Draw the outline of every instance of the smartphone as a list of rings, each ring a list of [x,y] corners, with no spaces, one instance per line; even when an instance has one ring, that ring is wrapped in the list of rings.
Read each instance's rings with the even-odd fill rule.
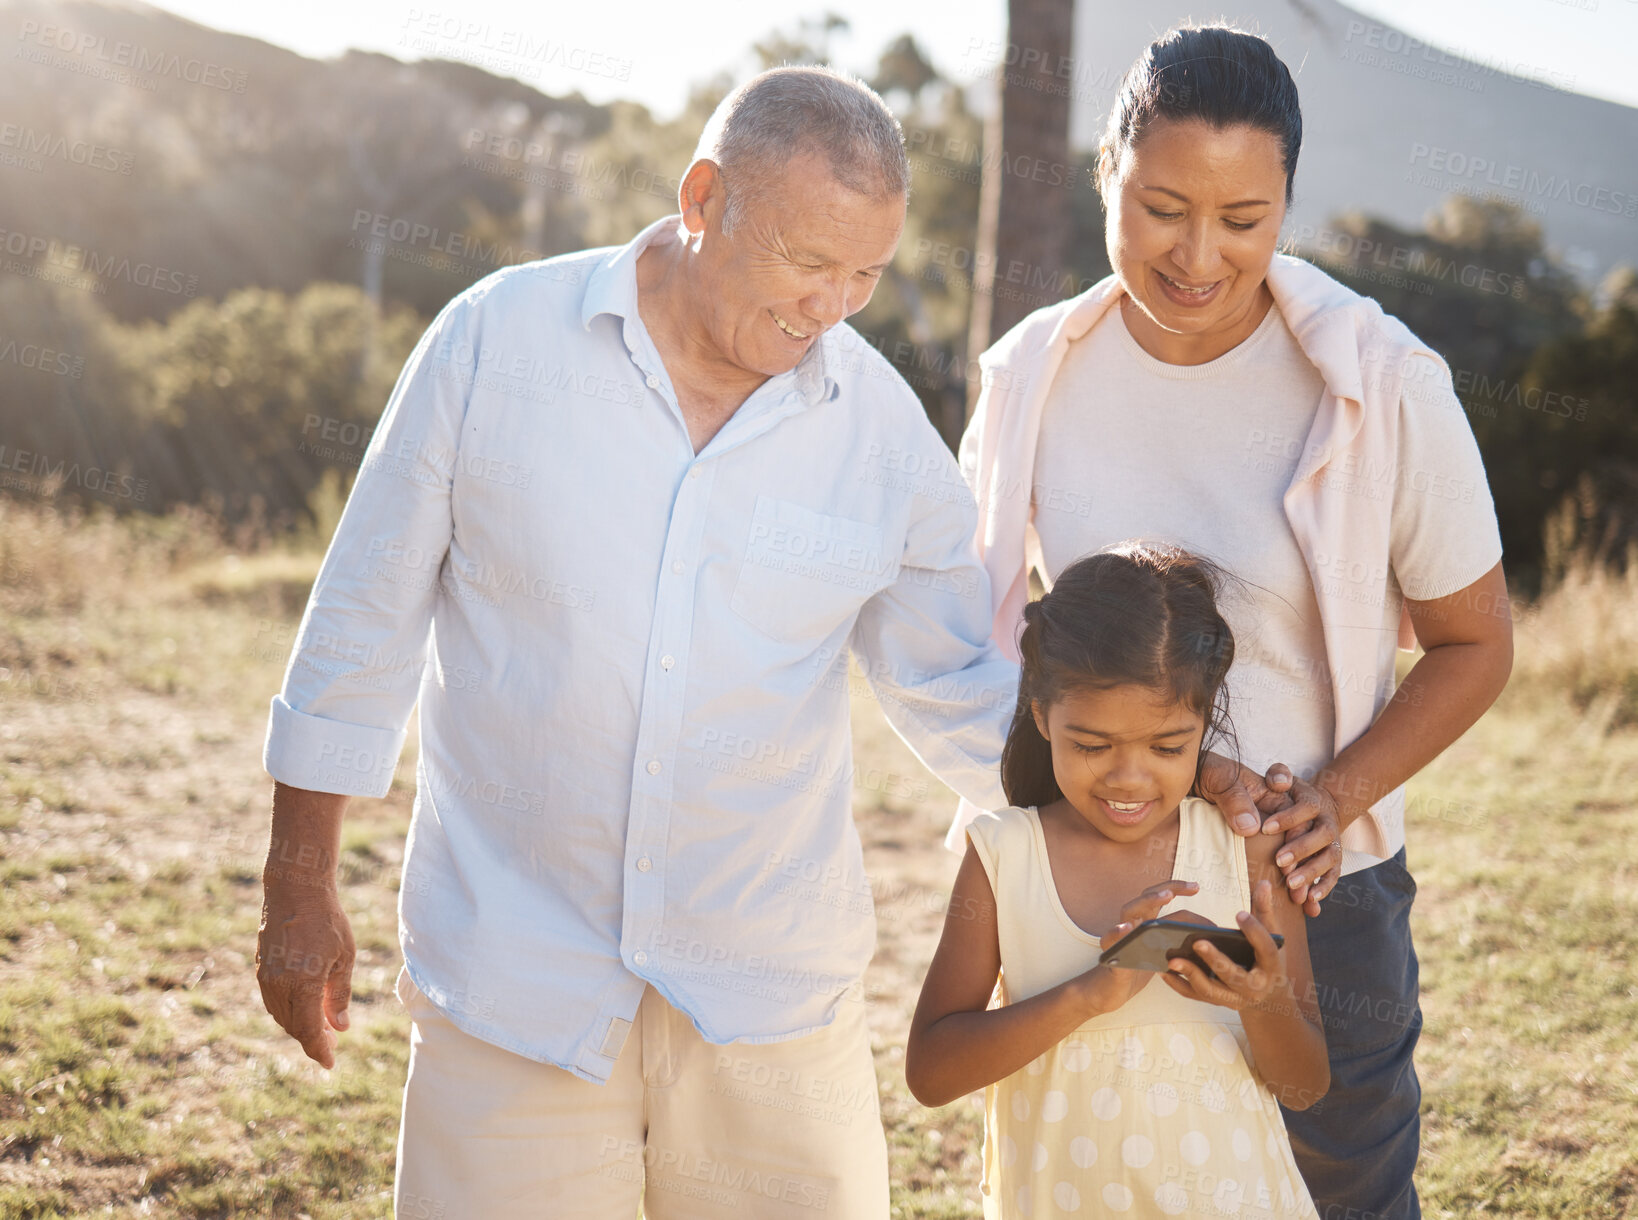
[[[1184,957],[1210,972],[1210,967],[1191,950],[1196,939],[1207,940],[1243,969],[1250,970],[1255,964],[1255,950],[1242,930],[1168,919],[1153,919],[1142,923],[1101,954],[1099,964],[1160,972],[1168,971],[1168,957]],[[1283,935],[1270,933],[1277,948],[1283,946]]]

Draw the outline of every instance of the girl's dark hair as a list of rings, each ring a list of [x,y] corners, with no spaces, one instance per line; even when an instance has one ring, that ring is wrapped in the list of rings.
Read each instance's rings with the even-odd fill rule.
[[[1063,797],[1054,773],[1050,745],[1036,725],[1031,704],[1038,700],[1044,709],[1070,691],[1136,685],[1170,693],[1188,708],[1202,713],[1207,724],[1200,753],[1215,736],[1229,731],[1225,680],[1235,654],[1234,638],[1215,601],[1222,572],[1209,562],[1171,545],[1127,542],[1070,563],[1043,599],[1027,604],[1019,644],[1022,668],[1017,706],[1002,755],[1001,776],[1008,802],[1021,806],[1043,806]]]
[[[1302,122],[1297,89],[1287,68],[1265,39],[1227,25],[1175,28],[1151,44],[1125,74],[1100,145],[1097,178],[1099,190],[1155,120],[1201,120],[1218,129],[1245,124],[1279,138],[1286,177],[1286,204],[1291,203],[1295,170],[1302,139]]]

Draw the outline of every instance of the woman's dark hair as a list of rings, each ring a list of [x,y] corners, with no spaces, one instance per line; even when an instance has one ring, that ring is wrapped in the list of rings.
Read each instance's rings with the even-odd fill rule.
[[[1287,68],[1265,39],[1227,25],[1175,28],[1151,44],[1125,74],[1100,146],[1096,177],[1099,190],[1156,120],[1202,120],[1218,130],[1243,124],[1275,135],[1280,141],[1286,180],[1286,204],[1291,202],[1295,171],[1302,138],[1302,122],[1297,89]]]
[[[1206,723],[1201,753],[1214,735],[1229,732],[1225,680],[1235,654],[1234,638],[1215,601],[1222,572],[1209,562],[1171,545],[1128,542],[1080,559],[1066,567],[1045,597],[1024,607],[1024,627],[1019,640],[1022,669],[1017,705],[1002,755],[1001,777],[1008,802],[1021,806],[1043,806],[1063,797],[1054,774],[1050,745],[1035,723],[1032,702],[1047,707],[1070,691],[1135,685],[1168,692],[1190,709],[1202,713]]]

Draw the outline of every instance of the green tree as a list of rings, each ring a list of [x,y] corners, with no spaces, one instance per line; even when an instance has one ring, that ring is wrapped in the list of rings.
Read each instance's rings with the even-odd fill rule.
[[[830,45],[833,35],[849,32],[850,24],[844,17],[830,11],[817,18],[804,18],[799,21],[794,31],[772,31],[753,43],[752,49],[762,69],[788,64],[799,65],[828,64],[831,60]]]
[[[193,500],[207,493],[219,498],[230,515],[250,511],[258,501],[276,516],[302,514],[309,494],[328,465],[356,466],[400,369],[424,326],[408,310],[395,310],[378,319],[361,290],[350,285],[316,283],[292,297],[262,289],[244,289],[219,302],[196,301],[161,327],[150,323],[141,334],[151,381],[152,411],[165,428],[147,459],[161,472],[157,481],[173,498]],[[379,346],[380,358],[365,365],[372,341]]]
[[[1627,269],[1611,277],[1612,294],[1583,332],[1556,339],[1535,352],[1525,376],[1523,399],[1531,427],[1506,450],[1507,467],[1518,470],[1518,484],[1528,493],[1514,510],[1538,531],[1553,502],[1571,496],[1583,509],[1582,533],[1604,560],[1621,560],[1638,536],[1638,353],[1638,275]]]
[[[141,507],[148,489],[138,487],[137,452],[150,422],[145,368],[127,330],[110,317],[84,285],[49,284],[11,278],[0,281],[0,469],[7,477],[0,489],[24,497],[55,496],[107,500],[102,487],[104,471],[130,475],[131,482],[119,481],[111,498],[120,506]]]

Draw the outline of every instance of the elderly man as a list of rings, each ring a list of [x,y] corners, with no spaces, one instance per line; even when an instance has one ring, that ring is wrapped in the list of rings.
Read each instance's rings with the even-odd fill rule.
[[[779,68],[755,78],[722,103],[679,189],[680,214],[652,224],[628,244],[504,269],[461,293],[434,320],[398,380],[320,572],[280,696],[274,697],[264,762],[276,785],[258,976],[269,1012],[326,1068],[347,1020],[353,945],[333,880],[346,797],[385,794],[418,697],[421,755],[401,893],[402,998],[414,1020],[396,1177],[398,1215],[480,1218],[674,1216],[887,1215],[887,1160],[859,981],[874,947],[874,915],[852,814],[847,655],[859,655],[893,725],[944,780],[981,805],[1002,801],[995,770],[1017,672],[990,648],[987,580],[971,549],[975,507],[950,454],[904,381],[842,321],[863,307],[893,256],[905,221],[908,166],[898,122],[868,87],[825,69]]]

